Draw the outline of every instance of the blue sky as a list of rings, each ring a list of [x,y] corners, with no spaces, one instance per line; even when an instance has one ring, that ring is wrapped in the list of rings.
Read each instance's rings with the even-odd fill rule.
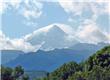
[[[2,14],[2,29],[4,33],[8,36],[12,38],[20,37],[27,34],[28,33],[30,33],[35,30],[41,27],[43,27],[53,23],[68,23],[68,21],[67,21],[69,16],[62,8],[59,4],[55,2],[56,3],[46,2],[45,2],[43,6],[42,11],[43,12],[41,16],[39,18],[35,19],[33,19],[29,20],[29,21],[24,18],[25,17],[16,12],[16,10],[12,9],[14,8],[8,10]],[[33,25],[28,25],[27,26],[28,22],[32,22],[35,24]]]
[[[94,1],[96,0],[91,1],[91,0],[86,1],[66,0],[54,0],[53,2],[49,0],[2,0],[0,3],[0,29],[0,50],[9,49],[18,50],[27,51],[25,52],[34,51],[40,49],[44,49],[50,50],[56,48],[63,48],[71,46],[76,43],[78,43],[76,42],[98,44],[96,43],[103,42],[110,43],[110,17],[110,4],[108,0],[102,0]],[[55,28],[54,26],[58,26],[60,28]],[[33,40],[34,45],[31,43]],[[62,43],[58,41],[60,41],[61,39]],[[54,38],[52,39],[49,38]]]
[[[18,38],[34,31],[35,30],[53,23],[62,23],[67,24],[71,26],[75,29],[77,29],[84,21],[88,19],[92,21],[94,21],[94,19],[92,19],[92,17],[94,14],[94,13],[89,7],[91,6],[86,6],[86,9],[83,9],[81,14],[77,16],[75,11],[71,12],[73,11],[67,12],[65,11],[64,7],[61,6],[59,2],[48,2],[44,1],[39,3],[42,4],[42,8],[40,8],[40,11],[43,13],[38,17],[34,18],[33,16],[31,17],[30,15],[30,19],[25,18],[20,12],[20,9],[21,11],[23,7],[24,8],[26,4],[19,4],[19,8],[15,9],[15,5],[13,6],[10,4],[6,10],[2,13],[2,25],[1,25],[3,33],[5,33],[5,35],[10,37],[11,38]],[[109,13],[105,13],[99,14],[96,13],[97,19],[96,17],[95,22],[100,28],[106,30],[104,31],[108,31],[109,23]],[[33,3],[31,4],[30,5],[30,8],[37,7],[38,6],[34,6]],[[99,8],[103,8],[103,6],[98,4],[97,2],[98,9]],[[33,1],[30,0],[30,4]],[[85,2],[79,2],[82,3],[87,3]],[[35,4],[38,5],[40,4]],[[101,1],[100,3],[102,3]],[[13,0],[12,1],[13,3]],[[33,7],[32,6],[33,4]],[[77,5],[76,6],[77,8]]]

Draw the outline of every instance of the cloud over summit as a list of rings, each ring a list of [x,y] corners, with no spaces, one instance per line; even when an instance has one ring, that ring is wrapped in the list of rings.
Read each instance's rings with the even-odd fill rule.
[[[29,42],[33,45],[43,43],[44,41],[44,43],[41,48],[41,49],[45,50],[49,50],[57,48],[63,48],[71,46],[77,42],[77,40],[73,39],[74,41],[72,44],[70,39],[69,41],[70,37],[70,34],[71,36],[73,32],[74,32],[72,28],[68,25],[56,23],[49,25],[45,27],[41,28],[37,30],[32,33],[29,34],[24,37],[24,39],[28,42]]]
[[[88,24],[81,26],[81,27],[77,32],[76,34],[79,39],[83,42],[87,43],[91,43],[96,44],[100,42],[104,42],[108,43],[110,39],[108,37],[109,33],[106,34],[105,32],[98,27],[97,26],[96,24]]]
[[[109,22],[109,16],[110,12],[109,7],[110,7],[108,2],[106,1],[108,0],[97,0],[99,1],[93,0],[87,0],[87,2],[84,2],[84,0],[61,0],[55,1],[57,0],[52,1],[48,0],[3,0],[3,2],[1,5],[3,5],[2,8],[0,7],[0,13],[3,12],[3,23],[2,28],[3,26],[3,31],[4,32],[0,31],[0,50],[20,50],[25,52],[36,51],[39,49],[48,50],[54,49],[57,48],[63,48],[71,46],[79,42],[82,43],[89,43],[96,44],[100,42],[109,43],[110,43],[110,33],[108,28]],[[13,40],[9,37],[13,37],[14,36]],[[22,38],[17,38],[17,37],[21,37]],[[15,32],[15,34],[12,33]]]
[[[47,50],[51,50],[57,48],[64,48],[69,47],[75,44],[80,42],[81,43],[87,43],[96,44],[101,42],[108,43],[110,42],[110,35],[109,33],[105,33],[104,31],[97,27],[98,26],[94,23],[89,24],[85,24],[81,26],[75,31],[73,30],[71,26],[64,24],[60,24],[54,23],[56,24],[52,24],[48,26],[41,28],[19,39],[11,39],[5,36],[5,34],[3,34],[1,30],[0,35],[0,50],[20,50],[26,52],[31,52],[36,51],[40,49]]]

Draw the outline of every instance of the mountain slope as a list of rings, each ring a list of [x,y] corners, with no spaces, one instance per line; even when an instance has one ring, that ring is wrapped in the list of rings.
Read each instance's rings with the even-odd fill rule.
[[[22,51],[12,50],[2,50],[0,54],[1,54],[1,63],[6,63],[17,58],[21,53],[24,53]]]
[[[78,44],[75,46],[70,48],[62,49],[57,49],[49,51],[44,51],[40,50],[36,52],[30,52],[26,54],[23,52],[21,52],[19,56],[14,59],[7,62],[8,63],[3,63],[2,61],[3,66],[4,65],[13,67],[17,65],[21,65],[27,70],[41,70],[52,71],[61,65],[66,62],[72,61],[81,62],[83,60],[87,59],[91,54],[95,52],[99,49],[103,47],[104,45],[100,47],[97,45],[95,45],[93,46],[94,45],[83,43],[79,44]],[[83,47],[83,49],[82,49],[77,46],[82,45],[84,45],[79,47]],[[3,57],[4,59],[8,57]],[[93,48],[91,49],[92,46],[95,48]],[[84,47],[82,46],[87,45]],[[89,47],[87,46],[88,44],[89,46]],[[8,50],[7,53],[8,55]],[[16,55],[16,52],[15,53]],[[5,56],[5,53],[4,54]]]
[[[85,60],[83,59],[87,58],[87,56],[91,54],[88,54],[93,52],[91,51],[84,51],[86,50],[82,51],[78,51],[66,49],[62,50],[61,48],[61,50],[47,51],[48,52],[42,51],[38,51],[37,53],[33,53],[23,54],[19,55],[16,59],[12,60],[5,64],[4,65],[12,67],[15,67],[17,65],[21,65],[27,70],[41,70],[52,71],[58,67],[59,66],[66,62],[73,61],[73,60],[79,62],[82,60]],[[79,53],[82,52],[82,54]]]
[[[101,42],[97,44],[82,43],[78,43],[70,47],[70,49],[79,50],[92,50],[96,49],[96,51],[104,47],[104,46],[108,46],[110,44]]]
[[[110,63],[110,46],[107,46],[102,49],[96,52],[94,55],[90,56],[88,60],[87,59],[88,68],[89,70],[93,69],[93,67],[97,65],[98,66],[103,67],[101,68],[105,68],[109,67]]]
[[[71,40],[69,40],[70,34],[71,36],[73,32],[72,28],[69,27],[69,26],[61,24],[56,24],[58,23],[54,24],[53,24],[39,29],[30,34],[29,34],[24,37],[25,41],[26,41],[32,44],[33,45],[35,45],[43,43],[40,49],[45,50],[51,50],[56,48],[60,48],[58,49],[62,48],[69,47],[77,43],[78,41],[74,39],[71,43]]]
[[[96,53],[89,57],[86,61],[79,64],[78,64],[75,62],[71,62],[63,64],[62,66],[58,68],[54,71],[50,73],[48,77],[41,79],[43,80],[47,80],[45,79],[49,80],[47,79],[54,80],[110,80],[110,46],[107,46],[97,51]]]

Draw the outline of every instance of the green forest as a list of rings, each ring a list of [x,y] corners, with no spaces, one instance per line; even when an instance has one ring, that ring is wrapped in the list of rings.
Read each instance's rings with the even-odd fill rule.
[[[107,46],[103,48],[104,49],[99,50],[91,56],[85,61],[80,62],[82,63],[77,63],[73,61],[71,62],[66,63],[61,66],[54,71],[50,73],[48,73],[46,77],[38,79],[33,79],[36,80],[110,80],[110,46]],[[28,75],[24,74],[24,68],[23,70],[22,66],[18,66],[13,69],[11,68],[2,66],[1,69],[1,79],[4,80],[30,80]]]

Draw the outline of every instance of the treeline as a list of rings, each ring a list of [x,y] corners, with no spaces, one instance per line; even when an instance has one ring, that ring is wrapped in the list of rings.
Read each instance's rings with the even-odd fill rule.
[[[18,66],[13,69],[8,67],[1,66],[1,80],[29,80],[29,76],[25,74],[24,73],[24,68],[23,70],[22,66]]]
[[[71,61],[73,62],[66,63],[64,64],[60,67],[54,71],[50,73],[47,74],[47,77],[38,79],[33,79],[36,80],[110,80],[110,46],[107,46],[102,49],[98,51],[93,55],[91,56],[85,61],[78,64],[78,63]],[[1,79],[4,80],[30,80],[28,76],[24,74],[24,69],[20,66],[18,66],[13,69],[7,67],[3,67],[2,65],[1,70]]]
[[[59,68],[53,72],[48,75],[47,77],[40,79],[37,80],[110,80],[110,46],[107,46],[102,49],[98,51],[93,55],[91,56],[85,61],[78,64],[75,62],[71,62],[64,64]]]

